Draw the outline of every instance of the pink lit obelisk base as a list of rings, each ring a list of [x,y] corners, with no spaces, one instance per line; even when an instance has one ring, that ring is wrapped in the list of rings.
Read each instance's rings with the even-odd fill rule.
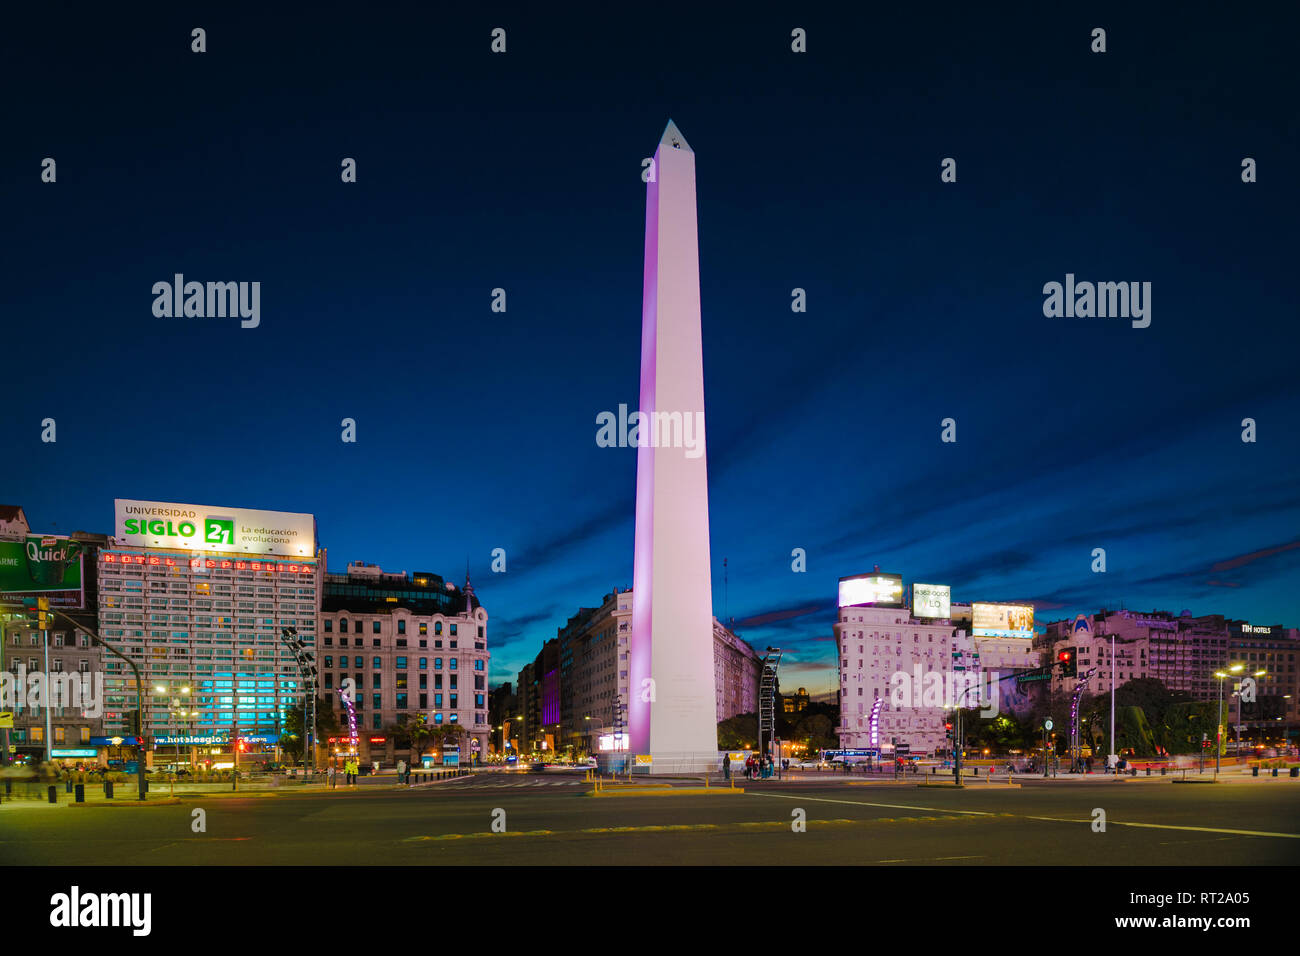
[[[670,120],[654,157],[654,175],[647,188],[640,398],[642,429],[655,429],[655,412],[699,423],[698,445],[691,449],[664,443],[638,447],[635,536],[633,613],[629,676],[629,741],[631,754],[651,756],[650,773],[699,772],[718,768],[707,475],[703,425],[704,402],[694,153]]]

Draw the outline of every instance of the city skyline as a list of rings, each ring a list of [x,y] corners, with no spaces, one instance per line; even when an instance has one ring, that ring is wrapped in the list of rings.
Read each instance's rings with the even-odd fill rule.
[[[1061,618],[1121,604],[1296,625],[1299,561],[1296,420],[1287,231],[1295,210],[1285,171],[1296,155],[1286,124],[1283,34],[1229,24],[1214,37],[1229,86],[1187,62],[1203,41],[1196,27],[1141,11],[1125,14],[1122,41],[1100,57],[1053,13],[990,26],[974,11],[926,23],[924,44],[906,13],[808,20],[813,55],[792,55],[785,15],[709,20],[683,36],[657,20],[611,48],[601,26],[512,13],[508,54],[491,55],[487,26],[449,14],[435,29],[469,37],[430,59],[427,34],[360,13],[344,27],[269,12],[253,31],[232,11],[208,19],[209,52],[191,54],[187,15],[173,12],[132,28],[103,15],[67,25],[36,16],[6,66],[17,83],[65,55],[66,31],[85,31],[82,66],[99,78],[89,97],[77,71],[55,72],[14,107],[16,141],[0,172],[26,239],[6,246],[15,281],[3,291],[10,384],[0,438],[19,461],[0,489],[40,530],[108,530],[114,497],[200,502],[316,514],[333,568],[356,560],[459,578],[466,562],[492,620],[503,673],[513,673],[575,610],[632,581],[635,450],[597,444],[597,416],[636,403],[647,133],[672,115],[708,162],[700,174],[703,353],[709,420],[713,612],[754,644],[786,647],[783,674],[824,687],[838,578],[879,566],[974,599],[1030,601]],[[1149,324],[1044,315],[1044,286],[1067,278],[1150,282]],[[260,321],[155,316],[153,286],[178,274],[199,281],[260,282]],[[1053,116],[1106,118],[1100,129],[1144,131],[1138,146],[1117,135],[1045,136],[1038,122]],[[347,46],[349,69],[323,70],[315,51]],[[747,53],[743,72],[713,47],[719,34]],[[660,53],[671,44],[687,67],[664,72]],[[864,60],[856,46],[866,36],[891,37]],[[1244,156],[1259,161],[1258,182],[1241,182]],[[58,160],[57,182],[41,182],[43,156]],[[431,103],[427,90],[455,87],[457,101]],[[1095,547],[1107,549],[1107,573],[1090,571]],[[506,549],[507,573],[490,572],[493,549]],[[339,441],[344,418],[356,421],[356,444]],[[357,182],[339,180],[346,157],[357,160]],[[57,443],[40,441],[45,418],[57,421]],[[793,548],[805,549],[807,573],[791,571]],[[956,159],[957,182],[940,180],[944,158]],[[1240,441],[1244,418],[1257,422],[1257,442]],[[805,290],[807,312],[792,313],[792,289]],[[1187,99],[1200,103],[1194,129],[1184,121]],[[940,441],[948,417],[958,441]]]

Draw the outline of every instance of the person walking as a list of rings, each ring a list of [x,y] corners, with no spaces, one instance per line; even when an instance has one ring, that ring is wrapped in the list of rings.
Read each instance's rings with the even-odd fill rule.
[[[730,780],[731,774],[731,760],[729,752],[722,755],[722,765],[724,780]]]
[[[399,758],[397,762],[397,782],[400,784],[406,782],[406,764],[404,760]]]
[[[330,764],[327,769],[328,783],[329,787],[332,789],[336,787],[336,769],[334,765]]]

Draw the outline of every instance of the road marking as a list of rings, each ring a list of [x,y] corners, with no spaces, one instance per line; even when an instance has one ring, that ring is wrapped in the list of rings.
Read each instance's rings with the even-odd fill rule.
[[[1118,821],[1110,819],[1107,825],[1212,833],[1247,836],[1300,839],[1300,834],[1221,828]],[[778,797],[792,799],[896,809],[922,810],[934,812],[936,808],[818,798],[801,795],[770,793],[750,790],[751,795]],[[998,816],[1008,816],[1041,821],[1091,825],[1091,819],[1082,820],[1002,813],[998,814],[982,811],[947,809],[947,813],[965,814],[991,817]]]
[[[981,856],[946,856],[948,857],[928,858],[893,859],[883,860],[878,860],[877,863],[927,862],[972,859],[981,859],[985,857]]]
[[[1300,839],[1300,834],[1209,827],[1131,822],[1108,819],[1107,826],[1116,826],[1183,831],[1226,834],[1240,836],[1249,836]],[[1076,824],[1092,824],[1091,820],[1078,820],[1026,815],[1025,819]]]
[[[934,813],[938,808],[930,807],[891,804],[824,798],[819,798],[802,795],[772,793],[750,790],[751,795],[775,797],[805,801],[823,802],[880,808],[918,810]],[[943,812],[950,813],[990,817],[998,815],[992,812],[984,811],[950,809]]]

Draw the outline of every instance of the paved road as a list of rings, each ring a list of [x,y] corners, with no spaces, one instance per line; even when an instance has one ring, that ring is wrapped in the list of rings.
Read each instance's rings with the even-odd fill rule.
[[[1193,785],[1154,781],[1059,782],[1026,787],[957,790],[886,784],[750,782],[742,795],[629,796],[592,798],[580,780],[487,774],[413,789],[363,788],[333,792],[186,796],[176,807],[81,807],[11,804],[0,808],[0,861],[11,864],[116,865],[193,864],[621,864],[973,864],[1296,865],[1300,860],[1300,783],[1282,780]],[[1106,832],[1094,832],[1092,824],[1095,809],[1105,810]],[[206,813],[206,832],[191,831],[195,809]],[[504,812],[505,834],[490,832],[497,811]],[[798,810],[806,817],[806,833],[791,829]]]

